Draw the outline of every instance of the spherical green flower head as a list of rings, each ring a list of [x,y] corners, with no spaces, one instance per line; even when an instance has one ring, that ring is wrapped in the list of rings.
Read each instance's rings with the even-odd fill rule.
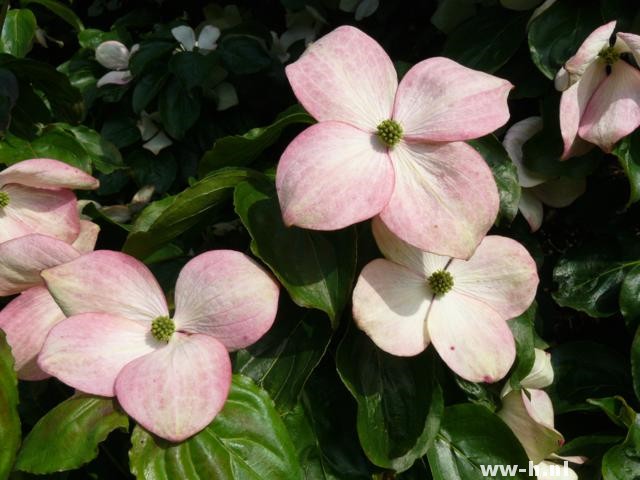
[[[163,316],[155,319],[152,323],[151,332],[155,339],[164,342],[168,342],[175,331],[175,325],[173,321],[168,317]]]
[[[385,120],[378,125],[376,134],[379,138],[386,146],[391,147],[395,146],[402,139],[403,131],[402,127],[399,123],[394,120],[389,119]]]
[[[604,61],[608,65],[612,65],[617,62],[620,58],[620,53],[613,47],[607,47],[598,52],[598,57]]]
[[[453,277],[448,271],[442,270],[438,270],[431,275],[428,279],[428,283],[430,288],[437,297],[441,296],[445,294],[451,290],[454,284]]]
[[[4,208],[9,205],[9,196],[6,192],[0,191],[0,209]]]

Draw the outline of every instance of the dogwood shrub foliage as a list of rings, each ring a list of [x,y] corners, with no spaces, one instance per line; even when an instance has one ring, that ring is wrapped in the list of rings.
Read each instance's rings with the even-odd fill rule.
[[[491,478],[629,480],[640,477],[640,209],[640,15],[634,0],[442,0],[422,2],[307,0],[223,3],[27,0],[2,3],[0,18],[0,478],[80,478],[310,480],[477,480],[496,466]]]

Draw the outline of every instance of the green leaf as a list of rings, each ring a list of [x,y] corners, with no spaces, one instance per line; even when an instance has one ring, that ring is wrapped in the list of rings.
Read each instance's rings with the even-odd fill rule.
[[[130,454],[131,472],[139,479],[153,480],[194,479],[236,480],[240,479],[253,480],[278,479],[297,480],[302,479],[302,472],[296,457],[296,450],[284,424],[278,415],[269,396],[249,379],[235,374],[229,396],[223,409],[209,426],[196,435],[181,443],[173,444],[153,436],[138,426],[134,429]]]
[[[4,332],[0,329],[0,439],[2,439],[0,446],[0,478],[4,479],[8,477],[12,469],[21,440],[21,430],[20,419],[17,408],[18,404],[18,397],[17,380],[14,368],[14,360]]]
[[[58,405],[41,418],[26,437],[20,450],[16,464],[17,469],[28,473],[44,474],[76,469],[98,456],[98,447],[112,431],[117,429],[128,430],[129,424],[128,417],[117,407],[115,399],[92,396],[84,394],[77,394]]]
[[[129,66],[132,73],[135,77],[138,77],[148,69],[152,69],[157,65],[162,62],[162,57],[169,56],[176,46],[176,41],[152,39],[154,40],[145,41],[140,44],[140,48],[131,56]]]
[[[553,79],[556,73],[566,60],[574,54],[582,43],[591,32],[604,23],[599,8],[598,2],[556,2],[530,23],[528,33],[528,41],[532,59],[542,73],[550,79]]]
[[[640,200],[640,132],[636,131],[620,141],[614,149],[613,154],[616,155],[626,174],[629,182],[630,190],[627,207],[632,204]]]
[[[636,397],[640,399],[640,327],[637,328],[632,344],[631,349],[631,372],[634,390]]]
[[[524,313],[508,322],[510,328],[514,336],[516,343],[516,358],[515,367],[510,378],[510,384],[513,389],[520,389],[520,382],[530,373],[535,361],[535,331],[534,326],[537,306],[534,302]]]
[[[360,442],[369,459],[378,466],[392,469],[399,472],[407,469],[429,449],[438,430],[444,406],[443,393],[437,380],[433,350],[414,357],[404,358],[393,356],[382,351],[362,332],[351,326],[340,345],[336,357],[336,364],[341,378],[358,403],[357,425]]]
[[[262,152],[278,140],[283,130],[288,126],[294,124],[310,124],[314,122],[313,118],[309,115],[298,105],[294,105],[280,114],[274,123],[265,127],[255,128],[244,134],[224,137],[217,140],[212,148],[203,155],[198,172],[202,175],[225,166],[247,166],[257,159]]]
[[[72,86],[67,76],[46,63],[28,59],[21,59],[6,55],[0,54],[0,66],[9,70],[17,77],[21,84],[25,83],[44,94],[52,111],[59,121],[78,122],[83,117],[83,101],[80,91]]]
[[[38,4],[44,7],[60,18],[77,31],[80,32],[85,29],[81,20],[73,10],[60,1],[54,0],[21,0],[21,5]]]
[[[622,234],[597,241],[569,251],[560,259],[553,272],[553,279],[558,285],[558,290],[552,295],[559,305],[582,311],[593,317],[606,317],[618,312],[619,306],[619,297],[621,286],[627,272],[640,263],[640,245],[634,236]]]
[[[114,31],[105,32],[97,29],[90,28],[79,31],[78,36],[78,41],[81,47],[92,50],[94,50],[102,43],[106,41],[113,40],[119,41],[120,39],[118,33]]]
[[[164,193],[171,187],[176,177],[178,166],[177,162],[173,154],[165,150],[156,155],[146,150],[142,149],[135,152],[128,157],[128,161],[133,170],[134,178],[139,187],[147,185],[153,185],[157,193]]]
[[[37,26],[36,19],[30,9],[12,9],[7,12],[0,37],[0,51],[17,57],[21,58],[27,55],[31,49],[33,40]]]
[[[470,141],[469,144],[479,152],[492,170],[498,189],[500,197],[500,208],[496,223],[497,226],[509,225],[518,213],[518,207],[521,194],[516,167],[499,141],[494,135],[489,135],[478,139]]]
[[[492,73],[499,69],[515,54],[526,35],[526,25],[529,15],[524,12],[515,12],[496,7],[483,9],[478,13],[472,16],[449,34],[444,46],[443,55],[456,61],[468,67]]]
[[[637,328],[640,323],[640,264],[630,269],[624,278],[621,286],[619,300],[620,310],[628,327],[632,329]]]
[[[147,206],[136,220],[123,248],[124,252],[142,259],[154,252],[157,248],[179,236],[205,218],[214,218],[215,214],[231,197],[234,188],[239,182],[248,178],[251,174],[249,170],[243,169],[226,169],[215,172],[192,185],[179,194],[154,202]]]
[[[184,134],[196,123],[200,114],[201,101],[194,92],[188,91],[177,78],[172,78],[168,83],[160,95],[158,104],[160,114],[165,131],[174,138],[179,139],[183,138]]]
[[[225,35],[219,45],[219,49],[224,67],[231,72],[240,75],[252,74],[257,73],[271,65],[272,59],[259,38],[247,35]]]
[[[604,456],[602,462],[602,474],[604,480],[625,480],[634,479],[640,477],[640,418],[636,416],[636,419],[629,429],[627,437],[622,444],[612,447]]]
[[[356,267],[356,233],[353,227],[333,232],[325,232],[305,230],[297,227],[286,227],[283,222],[275,188],[272,182],[264,177],[240,183],[236,188],[234,199],[235,209],[253,239],[251,246],[252,252],[267,264],[290,294],[294,302],[303,307],[319,309],[327,313],[333,326],[337,326],[340,314],[349,300]]]
[[[482,474],[480,465],[515,465],[526,470],[529,461],[524,450],[513,433],[502,420],[483,406],[463,404],[449,407],[445,410],[440,429],[433,446],[427,453],[434,480],[480,480],[487,477]],[[521,471],[509,477],[518,480],[528,480],[529,476]]]
[[[549,394],[552,398],[556,415],[574,411],[592,411],[597,408],[586,401],[590,398],[600,398],[620,395],[630,398],[633,394],[627,359],[613,348],[593,342],[580,341],[565,343],[551,350],[551,357],[554,373],[554,382],[548,389]]]
[[[237,352],[234,367],[237,372],[250,377],[269,393],[279,412],[285,412],[293,409],[307,380],[322,358],[329,344],[332,332],[328,323],[323,320],[323,313],[311,310],[302,311],[298,309],[291,311],[280,309],[275,324],[267,334],[249,348]]]
[[[215,55],[203,55],[197,52],[187,52],[179,52],[173,55],[169,61],[168,66],[170,72],[180,79],[188,91],[197,86],[202,86],[208,81],[217,65],[217,60]]]
[[[587,399],[587,402],[592,405],[599,407],[618,427],[629,428],[635,419],[636,413],[628,404],[624,398],[620,396],[615,396],[613,397],[609,397],[594,399]]]
[[[169,75],[166,69],[163,65],[159,65],[154,68],[152,68],[139,79],[133,91],[132,103],[132,107],[135,113],[140,114],[159,93],[163,88]]]

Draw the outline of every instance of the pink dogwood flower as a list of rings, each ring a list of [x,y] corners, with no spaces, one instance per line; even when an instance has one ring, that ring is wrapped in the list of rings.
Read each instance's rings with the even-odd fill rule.
[[[69,245],[55,238],[37,234],[26,235],[0,244],[0,296],[20,294],[0,311],[0,329],[5,332],[15,363],[15,369],[19,379],[33,381],[50,377],[37,366],[37,357],[51,328],[66,318],[46,288],[40,274],[42,270],[76,259],[82,254],[93,250],[99,230],[98,226],[89,221],[81,220],[81,233],[73,244]]]
[[[78,169],[59,161],[48,159],[32,159],[17,163],[0,172],[0,243],[32,233],[39,233],[57,238],[67,243],[72,243],[79,235],[81,228],[79,215],[76,208],[77,204],[75,194],[69,189],[94,189],[99,187],[98,180]]]
[[[635,58],[636,62],[640,60],[640,36],[628,33],[617,33],[614,46],[610,42],[617,23],[613,21],[598,28],[587,37],[574,56],[570,58],[556,76],[556,88],[563,91],[560,106],[560,121],[564,147],[562,159],[582,154],[595,144],[606,152],[610,152],[616,142],[636,129],[640,124],[640,71],[621,58],[622,54],[629,53]]]
[[[219,249],[199,255],[186,264],[180,273],[175,290],[175,314],[171,316],[163,292],[148,268],[136,259],[118,252],[96,251],[65,264],[44,271],[42,275],[50,291],[68,318],[57,325],[49,333],[39,357],[39,365],[45,371],[78,390],[96,395],[117,397],[124,410],[146,429],[170,441],[182,441],[207,426],[224,405],[231,383],[231,365],[228,352],[246,347],[259,339],[272,326],[277,310],[279,287],[269,274],[241,252]]]
[[[300,59],[286,67],[286,73],[297,99],[318,122],[301,133],[285,150],[277,167],[276,185],[285,224],[318,230],[335,230],[378,215],[391,231],[404,240],[424,250],[468,259],[495,219],[500,205],[493,174],[481,156],[464,141],[488,134],[506,122],[509,116],[506,98],[512,86],[508,81],[464,67],[447,58],[431,58],[416,64],[399,83],[392,62],[379,44],[356,28],[343,26],[312,43]]]
[[[528,169],[524,164],[523,145],[538,132],[543,128],[542,117],[534,116],[520,121],[511,126],[505,135],[503,145],[516,167],[521,188],[521,196],[518,208],[528,223],[533,233],[541,227],[543,220],[543,204],[555,208],[565,208],[573,202],[586,191],[586,181],[583,177],[579,178],[574,178],[562,176],[550,178]]]
[[[386,258],[374,260],[365,266],[358,279],[353,295],[353,314],[356,324],[383,350],[396,356],[411,356],[419,354],[432,342],[441,357],[453,371],[465,379],[475,382],[494,382],[504,377],[515,359],[515,343],[507,321],[525,311],[533,301],[538,283],[535,263],[525,248],[514,240],[499,236],[485,236],[470,260],[455,259],[422,251],[397,238],[378,220],[373,221],[373,233],[380,250]]]
[[[553,405],[548,394],[541,389],[552,384],[554,376],[549,354],[536,348],[535,361],[531,372],[520,382],[522,389],[514,391],[509,388],[505,388],[502,393],[502,408],[496,413],[506,423],[516,436],[526,452],[528,457],[536,466],[536,476],[538,480],[549,480],[554,479],[577,480],[578,478],[574,471],[568,468],[559,475],[553,475],[561,468],[556,468],[557,462],[564,461],[581,464],[586,460],[583,456],[561,457],[556,453],[564,443],[564,436],[554,427],[554,414]]]

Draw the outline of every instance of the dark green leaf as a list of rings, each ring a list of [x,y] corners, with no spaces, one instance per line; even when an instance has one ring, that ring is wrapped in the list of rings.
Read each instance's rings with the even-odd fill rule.
[[[231,72],[240,75],[257,73],[271,65],[272,59],[259,38],[246,35],[226,35],[220,43],[220,47],[221,57],[225,68]]]
[[[585,312],[593,317],[607,317],[618,311],[620,289],[624,278],[628,271],[633,267],[640,264],[640,244],[635,237],[620,234],[615,237],[611,237],[571,250],[559,261],[554,270],[553,277],[558,286],[558,290],[552,295],[559,305],[568,307]]]
[[[133,75],[137,77],[144,73],[148,68],[152,68],[159,63],[161,58],[170,54],[175,49],[176,45],[175,41],[163,40],[149,40],[151,41],[142,42],[139,49],[131,56],[129,64],[130,69]]]
[[[212,75],[216,64],[216,57],[213,55],[203,55],[197,52],[190,52],[187,51],[174,54],[171,58],[168,64],[169,71],[181,80],[188,91],[197,86],[203,86]]]
[[[9,477],[21,440],[21,426],[17,408],[18,400],[17,378],[14,369],[14,360],[12,356],[10,347],[7,342],[4,332],[0,329],[0,437],[1,441],[0,446],[0,478],[4,479]]]
[[[159,98],[159,111],[165,131],[174,138],[181,139],[189,128],[193,126],[198,119],[200,114],[201,100],[196,96],[195,92],[191,92],[186,89],[178,79],[172,78],[168,83],[162,92]]]
[[[36,19],[30,9],[10,9],[7,13],[0,37],[0,52],[9,54],[21,58],[27,55],[31,49],[33,39],[37,26]]]
[[[492,73],[499,69],[515,54],[526,35],[526,25],[529,14],[522,12],[516,12],[497,7],[485,9],[469,18],[449,34],[444,46],[443,55],[456,61],[468,67]]]
[[[247,179],[251,174],[247,169],[229,169],[215,172],[192,185],[179,194],[152,203],[145,208],[134,224],[132,230],[122,250],[126,253],[143,259],[163,244],[177,237],[206,217],[214,217],[216,210],[222,207],[231,196],[234,188],[238,182]]]
[[[255,128],[244,134],[224,137],[217,140],[212,148],[203,155],[199,169],[201,176],[224,166],[248,166],[267,148],[277,141],[284,129],[288,126],[294,124],[310,124],[314,122],[313,118],[306,113],[300,106],[296,105],[286,110],[279,115],[275,122],[268,126]]]
[[[629,199],[627,205],[628,206],[640,200],[640,131],[637,131],[621,140],[612,153],[616,155],[626,174],[628,179],[630,188]]]
[[[445,410],[440,429],[433,446],[427,453],[434,480],[480,480],[487,477],[482,474],[480,465],[516,465],[526,470],[529,461],[524,450],[514,435],[502,420],[483,406],[463,404],[449,407]],[[521,471],[507,477],[519,480],[528,480],[529,476]]]
[[[272,182],[264,178],[243,182],[237,186],[234,197],[235,209],[253,239],[251,246],[253,253],[264,261],[272,270],[297,304],[304,307],[319,309],[327,313],[334,327],[351,294],[351,287],[355,275],[356,249],[356,236],[354,227],[334,232],[325,232],[305,230],[297,227],[286,227],[283,222],[278,199]]]
[[[496,220],[496,225],[501,226],[510,224],[517,215],[521,192],[516,167],[501,144],[494,135],[489,135],[469,142],[483,157],[492,170],[498,189],[500,197],[500,208],[498,216]]]
[[[140,114],[158,94],[164,86],[168,77],[168,73],[163,65],[159,65],[158,67],[152,68],[144,75],[140,79],[136,84],[133,93],[132,102],[132,106],[135,113]]]
[[[393,356],[382,351],[362,332],[351,326],[339,347],[336,359],[338,371],[343,381],[358,403],[358,414],[357,423],[360,442],[369,459],[376,465],[403,472],[428,451],[438,430],[444,406],[442,390],[437,380],[433,350],[414,357],[404,358]]]
[[[0,55],[0,66],[9,70],[22,82],[29,84],[35,89],[43,93],[46,97],[53,113],[62,121],[75,122],[82,118],[83,110],[82,97],[79,91],[71,85],[67,76],[46,63],[27,59],[20,59],[5,55]]]
[[[112,431],[119,429],[128,430],[129,422],[127,415],[119,410],[114,399],[78,394],[64,401],[41,418],[25,439],[16,463],[16,468],[22,471],[39,474],[51,473],[75,469],[95,458],[98,454],[98,447]]]
[[[640,399],[640,327],[638,327],[635,334],[633,342],[631,348],[631,373],[633,382],[634,392],[635,390],[636,397]]]
[[[90,28],[79,31],[78,36],[78,41],[81,47],[86,48],[91,50],[95,50],[100,44],[106,41],[113,40],[119,40],[118,32],[112,31],[106,32],[96,29]]]
[[[549,393],[553,400],[555,413],[560,414],[573,411],[594,410],[594,406],[585,401],[590,398],[599,398],[620,395],[630,398],[633,394],[628,367],[628,359],[612,348],[593,342],[570,342],[551,349],[551,356],[554,373],[554,383],[549,388]]]
[[[636,417],[635,421],[631,426],[627,436],[623,443],[613,447],[604,455],[602,463],[602,474],[604,480],[626,480],[635,479],[640,477],[640,417]]]
[[[516,342],[516,360],[515,367],[510,378],[510,384],[512,388],[516,389],[520,388],[520,381],[526,377],[533,367],[535,359],[535,333],[534,326],[537,307],[534,302],[524,313],[508,322]]]
[[[588,399],[587,402],[592,405],[599,407],[616,425],[625,428],[629,428],[635,419],[636,413],[628,404],[624,398],[619,396],[594,399]]]
[[[35,4],[39,4],[52,12],[68,24],[78,32],[82,31],[84,28],[82,21],[74,11],[63,3],[56,0],[21,0],[21,5]]]
[[[323,357],[332,335],[331,327],[323,318],[320,312],[309,310],[284,311],[281,307],[274,325],[264,337],[247,349],[238,351],[234,365],[236,371],[252,378],[271,395],[279,412],[285,412],[293,409],[309,376]]]
[[[140,132],[134,120],[128,117],[122,117],[118,116],[105,121],[100,132],[102,136],[105,140],[114,144],[117,148],[121,148],[129,146],[139,141],[141,137]]]
[[[171,187],[176,177],[178,167],[177,162],[173,154],[165,150],[156,155],[146,150],[138,150],[129,156],[128,160],[133,170],[134,178],[139,187],[149,185],[153,185],[157,193],[164,193]]]
[[[622,283],[619,300],[620,310],[628,326],[633,329],[640,325],[640,264],[629,270]]]
[[[224,407],[211,424],[198,434],[179,444],[172,444],[151,435],[138,426],[134,429],[130,454],[131,471],[139,479],[154,480],[197,479],[236,480],[240,479],[253,480],[279,479],[302,480],[302,472],[296,457],[296,450],[285,426],[276,411],[270,398],[248,378],[236,374],[233,380],[230,394]]]
[[[569,57],[575,54],[578,48],[590,33],[604,23],[597,2],[566,2],[560,1],[555,3],[549,8],[533,20],[529,26],[528,39],[531,56],[534,62],[538,67],[549,79],[553,79],[557,71]]]

